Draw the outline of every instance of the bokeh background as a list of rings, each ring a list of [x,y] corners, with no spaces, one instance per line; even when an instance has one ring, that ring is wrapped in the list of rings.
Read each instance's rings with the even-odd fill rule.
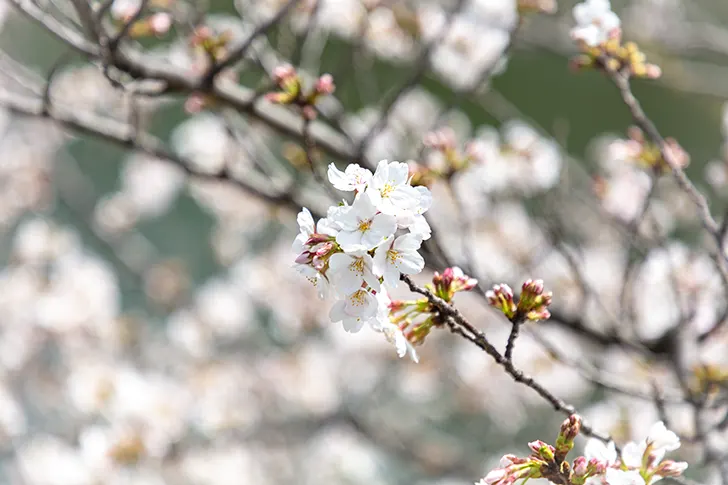
[[[527,441],[553,438],[563,418],[531,391],[514,383],[479,350],[443,331],[429,336],[418,365],[399,358],[375,333],[351,335],[327,321],[328,308],[291,268],[290,243],[296,232],[294,211],[257,200],[234,186],[190,180],[179,170],[88,135],[68,136],[50,124],[5,113],[0,150],[0,479],[5,483],[74,485],[104,483],[249,484],[455,484],[475,482],[507,451],[525,454]],[[429,112],[428,102],[452,107],[452,123],[476,128],[522,119],[558,143],[569,166],[582,175],[599,172],[597,140],[607,133],[623,137],[631,117],[610,82],[599,73],[571,71],[568,59],[578,51],[569,37],[573,2],[559,0],[556,14],[529,16],[516,37],[505,68],[477,95],[458,95],[446,78],[428,70],[409,109]],[[719,213],[724,201],[724,103],[728,95],[728,5],[720,0],[614,0],[626,37],[635,40],[664,74],[658,81],[635,81],[634,92],[664,135],[675,137],[692,157],[687,171]],[[182,96],[140,101],[141,125],[179,151],[207,163],[231,150],[244,159],[264,157],[274,171],[295,172],[295,143],[231,112],[188,114]],[[0,44],[4,89],[20,89],[12,77],[45,78],[56,65],[54,98],[99,113],[118,113],[125,100],[95,68],[4,2]],[[622,440],[641,436],[658,415],[653,402],[617,396],[585,379],[583,373],[559,361],[527,334],[518,342],[516,361],[556,394],[585,412],[597,427]],[[375,105],[409,75],[410,61],[384,57],[332,32],[306,44],[305,63],[335,76],[336,98],[349,114]],[[222,24],[245,24],[276,1],[231,2],[214,0],[193,6]],[[457,302],[499,342],[508,333],[476,296],[462,295]],[[575,361],[598,350],[556,326],[543,328],[554,345]],[[283,58],[295,57],[300,39],[287,21],[267,34],[269,47]],[[417,38],[417,2],[382,2],[395,11],[399,27]],[[182,28],[158,39],[140,39],[144,49],[164,51]],[[241,75],[241,83],[256,89],[269,77],[255,66]],[[614,371],[630,369],[619,352],[606,351],[601,362]],[[407,151],[388,153],[390,159],[414,158],[419,140],[410,139]],[[684,240],[695,241],[698,223],[686,226]],[[64,2],[46,1],[42,8],[63,11]],[[697,466],[688,473],[695,479],[711,479]]]

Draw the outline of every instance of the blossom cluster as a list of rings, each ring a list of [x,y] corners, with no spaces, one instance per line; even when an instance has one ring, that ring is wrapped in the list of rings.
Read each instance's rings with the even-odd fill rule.
[[[304,208],[298,215],[299,233],[293,244],[297,269],[319,288],[320,296],[324,297],[331,288],[336,300],[330,311],[331,321],[341,321],[348,332],[357,332],[366,324],[385,335],[397,345],[399,356],[406,354],[409,347],[400,329],[389,321],[389,297],[382,283],[392,287],[397,287],[401,274],[410,275],[419,273],[424,267],[424,259],[418,252],[423,240],[430,239],[431,231],[424,214],[432,203],[431,192],[424,186],[411,186],[408,164],[383,160],[378,165],[375,173],[356,164],[349,165],[343,172],[331,164],[328,170],[328,179],[337,190],[356,193],[353,202],[330,207],[326,217],[315,223],[309,210]],[[415,359],[414,350],[409,350]]]
[[[586,0],[573,8],[573,15],[577,24],[571,31],[571,36],[579,45],[583,54],[572,60],[572,65],[577,68],[599,67],[614,71],[620,71],[636,77],[644,77],[654,79],[660,77],[662,71],[657,65],[646,63],[646,56],[633,41],[622,44],[621,19],[612,11],[610,0]]]
[[[606,444],[597,438],[590,438],[586,446],[584,455],[575,458],[571,464],[564,460],[574,445],[574,440],[581,430],[581,418],[574,414],[564,421],[554,446],[539,440],[529,443],[532,454],[524,458],[509,454],[503,456],[498,467],[494,469],[475,485],[510,485],[521,479],[538,478],[545,478],[555,483],[567,483],[575,485],[650,485],[665,477],[679,477],[687,468],[687,463],[664,459],[666,452],[677,450],[680,446],[680,439],[675,433],[667,429],[662,421],[655,423],[651,428],[647,437],[638,443],[632,442],[625,445],[620,456],[613,441]]]

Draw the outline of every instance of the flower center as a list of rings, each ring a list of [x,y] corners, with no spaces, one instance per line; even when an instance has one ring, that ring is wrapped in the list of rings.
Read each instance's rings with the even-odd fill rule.
[[[363,275],[364,271],[364,259],[362,258],[355,258],[353,262],[349,265],[349,269],[353,272],[358,274]]]
[[[382,197],[384,198],[388,198],[389,196],[393,191],[395,187],[390,183],[389,182],[384,185],[380,192]]]
[[[390,249],[387,253],[387,259],[390,264],[396,264],[398,260],[402,258],[400,252],[396,250]]]
[[[358,226],[358,230],[363,233],[369,231],[371,227],[372,223],[372,219],[365,219],[367,220],[362,220],[360,221]]]
[[[355,306],[364,306],[366,303],[366,292],[363,290],[358,290],[350,296],[350,300],[352,305]]]

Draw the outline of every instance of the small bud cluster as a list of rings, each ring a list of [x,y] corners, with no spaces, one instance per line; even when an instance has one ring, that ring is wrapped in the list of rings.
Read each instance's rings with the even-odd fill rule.
[[[168,10],[171,4],[171,0],[153,0],[147,3],[150,13],[140,16],[129,28],[127,35],[132,38],[136,39],[146,37],[155,36],[159,37],[164,35],[171,29],[174,20]],[[115,0],[110,9],[110,14],[113,22],[119,26],[123,26],[132,21],[142,7],[142,2],[131,0]]]
[[[587,442],[584,456],[576,457],[571,464],[565,459],[573,448],[575,439],[581,430],[581,418],[577,415],[572,415],[563,422],[554,446],[539,440],[528,443],[532,454],[525,458],[521,458],[508,454],[502,458],[499,467],[491,471],[475,485],[510,485],[521,479],[536,478],[545,478],[554,483],[574,485],[583,485],[587,482],[614,485],[647,485],[665,477],[679,477],[687,467],[686,463],[663,459],[666,452],[676,450],[680,445],[680,439],[671,431],[667,430],[661,421],[653,425],[647,438],[642,443],[627,443],[620,458],[612,441],[607,446],[601,440],[591,439]]]
[[[231,31],[227,30],[220,32],[216,32],[208,26],[203,25],[196,28],[189,39],[189,45],[193,50],[203,61],[196,65],[194,69],[196,73],[205,72],[206,70],[224,60],[228,54],[228,48],[233,37]],[[206,109],[210,109],[216,107],[216,101],[214,97],[204,92],[197,91],[191,93],[185,102],[184,106],[186,113],[198,113]],[[219,77],[232,76],[234,71],[228,70],[220,73]]]
[[[427,133],[423,138],[423,142],[424,146],[436,152],[441,159],[440,167],[431,169],[436,177],[448,179],[456,173],[467,168],[474,162],[479,160],[475,152],[468,147],[463,152],[458,148],[457,143],[456,136],[453,130],[449,128],[444,128],[440,130]]]
[[[374,174],[356,164],[349,165],[342,173],[333,163],[328,168],[328,179],[337,190],[356,193],[351,206],[344,201],[339,205],[330,207],[326,217],[315,223],[310,212],[304,208],[298,216],[300,232],[293,244],[296,268],[319,289],[320,296],[324,297],[331,286],[337,299],[330,311],[331,321],[341,321],[348,332],[357,332],[366,324],[395,344],[401,357],[408,352],[416,357],[400,327],[391,322],[390,303],[384,284],[396,288],[402,274],[411,275],[421,272],[424,266],[424,260],[418,251],[423,241],[430,238],[431,231],[424,214],[431,206],[431,192],[425,187],[413,187],[410,183],[408,164],[383,160],[378,165]]]
[[[330,74],[323,74],[317,80],[309,93],[304,94],[303,85],[300,75],[292,65],[284,64],[274,69],[272,78],[279,91],[270,92],[265,95],[265,99],[275,104],[290,105],[298,106],[302,111],[304,117],[309,120],[315,119],[317,114],[314,106],[320,97],[332,94],[335,90],[335,86],[333,78]]]
[[[462,270],[458,267],[452,267],[444,270],[442,274],[435,272],[431,285],[426,286],[439,297],[450,303],[457,292],[472,290],[478,283],[477,279],[472,278],[464,274]]]
[[[404,332],[407,339],[412,345],[420,345],[434,327],[441,326],[444,322],[437,309],[425,297],[417,300],[407,301],[393,301],[390,305],[390,319]],[[477,280],[466,275],[457,267],[444,269],[442,274],[435,272],[431,283],[424,286],[437,296],[450,303],[457,292],[472,290],[477,284]]]
[[[578,25],[571,30],[571,36],[578,44],[583,53],[572,60],[572,66],[577,69],[590,68],[599,68],[622,73],[635,77],[655,79],[661,77],[661,70],[657,65],[646,63],[646,56],[634,42],[622,43],[621,20],[612,10],[609,0],[586,0],[573,8],[573,15]]]
[[[659,146],[646,138],[640,128],[634,126],[627,130],[628,140],[620,140],[613,142],[612,150],[623,155],[625,161],[633,163],[643,168],[655,171],[655,173],[665,173],[670,171],[670,166],[664,158]],[[672,159],[676,163],[679,168],[684,168],[690,163],[690,158],[688,154],[675,139],[668,137],[664,139],[665,145],[665,150],[669,151]]]
[[[550,318],[550,313],[548,308],[552,300],[552,292],[544,292],[544,284],[542,280],[534,280],[528,279],[523,283],[520,297],[517,304],[514,300],[513,290],[506,284],[502,284],[496,285],[490,290],[486,294],[489,304],[503,313],[510,321],[514,322],[522,319],[526,319],[532,321],[538,321]]]

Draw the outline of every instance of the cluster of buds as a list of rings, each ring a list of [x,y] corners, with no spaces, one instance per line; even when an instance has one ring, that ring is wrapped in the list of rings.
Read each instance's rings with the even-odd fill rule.
[[[400,300],[393,300],[389,305],[390,314],[389,319],[400,328],[409,342],[413,345],[421,345],[432,329],[443,324],[443,321],[437,309],[431,305],[427,298],[421,298],[417,300],[404,301]],[[435,272],[431,283],[424,286],[449,304],[457,292],[472,290],[477,284],[477,280],[466,275],[457,267],[444,269],[442,274]]]
[[[189,40],[189,45],[202,61],[194,63],[193,70],[195,74],[201,74],[207,72],[210,67],[215,65],[224,60],[228,54],[228,48],[232,39],[232,33],[228,30],[218,33],[214,32],[209,26],[199,26],[194,31]],[[198,91],[190,94],[185,102],[184,106],[186,113],[198,113],[205,109],[209,109],[216,106],[216,101],[214,97],[202,91]],[[234,77],[234,72],[231,70],[225,70],[218,75],[218,77]]]
[[[436,152],[441,158],[440,167],[434,167],[430,169],[431,173],[440,178],[449,179],[457,172],[465,169],[480,159],[470,145],[463,152],[458,148],[457,143],[456,136],[453,130],[449,128],[444,128],[439,130],[430,132],[424,135],[423,140],[424,146]]]
[[[171,0],[152,0],[148,5],[151,11],[148,15],[142,16],[133,23],[129,28],[127,35],[134,39],[153,36],[161,36],[165,34],[170,30],[173,20],[171,14],[167,11],[171,5]],[[117,0],[111,5],[110,14],[113,22],[120,27],[132,22],[139,12],[139,10],[142,6],[141,2],[126,0]]]
[[[724,386],[728,383],[728,369],[716,365],[706,364],[701,364],[694,367],[692,371],[694,382],[691,386],[696,394],[715,394]]]
[[[581,418],[577,415],[572,415],[562,423],[555,446],[540,440],[532,441],[528,445],[532,453],[527,457],[522,458],[509,454],[502,458],[499,467],[487,474],[477,485],[509,485],[520,479],[535,478],[545,478],[555,483],[574,483],[571,478],[576,478],[577,470],[585,477],[590,474],[583,469],[584,457],[576,458],[572,468],[565,458],[574,446],[574,440],[581,430]]]
[[[199,26],[194,31],[189,39],[189,43],[191,47],[205,54],[212,63],[217,63],[226,57],[228,52],[228,47],[232,38],[232,33],[228,30],[218,33],[214,32],[209,26]]]
[[[666,173],[670,171],[671,167],[665,159],[659,145],[647,139],[640,128],[634,126],[627,129],[628,139],[613,142],[612,149],[621,155],[625,160],[636,164],[646,169],[654,171],[656,173]],[[684,168],[690,163],[690,158],[688,154],[674,138],[667,137],[664,141],[664,151],[668,152],[672,162],[676,164],[678,168]]]
[[[492,289],[485,293],[490,305],[500,311],[512,322],[520,321],[524,319],[532,321],[538,321],[550,318],[550,313],[548,308],[552,300],[552,292],[544,292],[544,284],[542,280],[534,280],[528,279],[523,283],[520,297],[517,304],[514,300],[513,290],[506,284],[495,285]]]
[[[609,0],[586,0],[574,7],[573,14],[578,25],[571,30],[571,36],[577,43],[582,53],[571,61],[572,67],[577,69],[590,68],[604,69],[612,72],[619,72],[632,77],[656,79],[661,76],[661,69],[656,65],[647,63],[645,55],[634,42],[622,42],[621,20],[612,10]]]
[[[451,267],[444,270],[442,274],[435,272],[431,285],[426,285],[434,294],[449,303],[450,303],[457,292],[473,290],[478,283],[477,279],[465,275],[459,267]]]
[[[476,485],[509,485],[520,479],[533,478],[545,478],[555,484],[584,485],[590,479],[611,485],[647,485],[665,477],[678,477],[687,469],[687,463],[663,459],[666,452],[676,450],[680,445],[680,441],[676,434],[666,429],[662,421],[653,425],[647,438],[639,443],[628,443],[624,448],[620,458],[612,441],[606,444],[599,440],[592,438],[587,443],[584,456],[577,457],[570,463],[565,459],[574,446],[574,441],[581,429],[581,418],[577,415],[572,415],[563,422],[554,446],[539,440],[529,443],[531,454],[525,458],[520,458],[510,454],[503,457],[499,466],[479,481]]]
[[[304,94],[303,84],[300,75],[293,66],[286,64],[275,68],[273,72],[273,80],[277,87],[278,91],[267,93],[265,99],[273,103],[277,104],[298,106],[301,110],[305,119],[311,120],[316,118],[316,113],[315,104],[321,97],[332,94],[335,90],[335,86],[333,78],[330,74],[323,74],[318,78],[310,92]]]

